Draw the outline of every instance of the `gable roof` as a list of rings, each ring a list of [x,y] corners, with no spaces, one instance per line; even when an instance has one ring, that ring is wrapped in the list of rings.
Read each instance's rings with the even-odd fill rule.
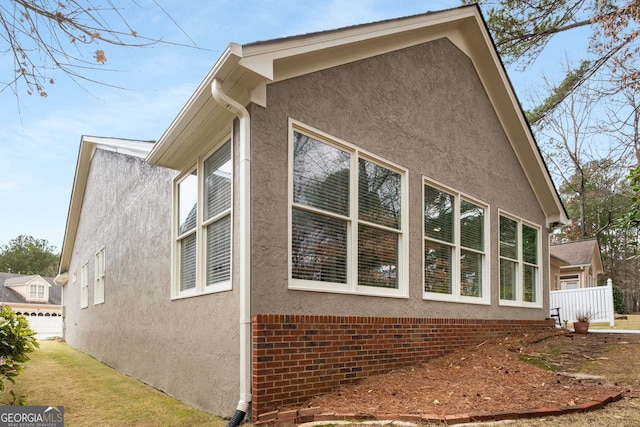
[[[41,275],[25,275],[12,273],[0,272],[0,303],[4,302],[13,303],[46,304],[61,305],[61,288],[55,284],[53,278],[40,276]],[[46,303],[42,302],[28,301],[21,295],[17,292],[11,289],[12,286],[23,285],[37,278],[44,279],[49,285],[49,301]]]
[[[593,266],[594,272],[598,273],[602,272],[602,264],[598,242],[595,238],[587,240],[551,245],[550,248],[550,254],[567,262],[569,266],[587,266],[591,264],[595,254],[595,265]]]
[[[472,5],[457,8],[303,35],[241,45],[231,43],[215,64],[177,116],[160,138],[147,158],[150,163],[179,170],[187,169],[203,148],[201,141],[219,133],[233,116],[229,111],[216,103],[211,94],[210,86],[214,79],[221,81],[224,92],[242,104],[254,103],[267,108],[266,88],[268,84],[446,37],[470,58],[525,174],[547,218],[547,225],[568,222],[568,216],[555,188],[503,65],[499,57],[478,6]]]
[[[70,202],[60,258],[59,273],[66,272],[68,269],[75,240],[75,238],[85,191],[90,164],[94,154],[97,149],[115,152],[143,159],[148,155],[155,141],[143,141],[117,138],[86,136],[81,137]],[[64,285],[60,280],[56,280],[59,284]]]

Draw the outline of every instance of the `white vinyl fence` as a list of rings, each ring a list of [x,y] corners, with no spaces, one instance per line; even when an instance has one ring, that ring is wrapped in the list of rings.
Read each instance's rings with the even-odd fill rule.
[[[550,291],[550,308],[553,309],[559,307],[561,319],[569,322],[569,326],[575,319],[577,313],[591,312],[592,316],[591,322],[608,322],[610,326],[614,326],[615,313],[614,312],[612,282],[610,278],[605,286],[601,286],[586,288],[568,290]]]

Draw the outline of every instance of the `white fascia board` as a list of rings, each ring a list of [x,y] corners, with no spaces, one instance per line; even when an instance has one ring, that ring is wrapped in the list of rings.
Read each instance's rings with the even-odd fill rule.
[[[243,56],[238,64],[271,81],[278,81],[365,58],[444,37],[449,37],[456,45],[458,37],[455,33],[463,21],[480,19],[475,6],[460,8],[396,19],[306,35],[297,36],[271,41],[255,43],[243,46]],[[324,51],[333,52],[343,49],[340,55],[328,55],[326,60],[318,59],[317,54]],[[295,63],[295,67],[283,70],[276,70],[277,61],[286,61],[287,65]],[[305,55],[313,55],[312,60],[296,61],[295,58],[305,57]],[[458,46],[467,53],[463,46]],[[385,43],[378,43],[378,41],[388,41]]]
[[[191,125],[199,114],[212,114],[215,108],[219,107],[212,98],[210,86],[214,78],[225,80],[234,70],[242,55],[243,47],[235,43],[231,43],[225,50],[174,119],[158,140],[146,159],[149,163],[168,167],[172,167],[171,160],[172,154],[179,149],[182,141],[181,137],[187,128]]]
[[[152,149],[153,145],[153,141],[142,141],[114,138],[87,136],[83,136],[82,139],[81,144],[93,144],[92,153],[97,149],[115,152],[144,159]]]

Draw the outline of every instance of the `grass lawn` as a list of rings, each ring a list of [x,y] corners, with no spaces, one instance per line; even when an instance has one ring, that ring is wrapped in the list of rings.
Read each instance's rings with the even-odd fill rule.
[[[614,327],[612,327],[607,323],[593,323],[590,325],[590,329],[601,329],[624,330],[640,330],[640,317],[639,313],[634,315],[625,315],[628,319],[616,319],[614,323]]]
[[[4,391],[0,396],[3,405],[9,400],[8,391],[13,389],[17,395],[27,395],[27,405],[64,406],[65,426],[209,426],[220,427],[226,425],[226,420],[192,408],[132,378],[122,374],[64,343],[53,341],[40,341],[40,348],[30,355],[31,361],[27,362],[25,372],[16,378],[16,385],[6,382]]]

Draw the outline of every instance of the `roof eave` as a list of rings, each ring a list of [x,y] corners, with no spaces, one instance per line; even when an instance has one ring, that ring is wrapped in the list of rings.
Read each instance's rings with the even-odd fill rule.
[[[69,268],[83,201],[88,177],[90,163],[96,149],[99,148],[141,158],[145,158],[151,149],[151,141],[142,141],[86,136],[83,135],[81,138],[71,194],[58,270],[58,276],[67,272]]]
[[[190,168],[200,151],[203,138],[211,138],[229,125],[232,115],[213,100],[210,91],[210,85],[214,78],[221,80],[225,91],[245,105],[252,101],[266,107],[266,84],[300,75],[443,37],[447,37],[470,57],[525,174],[545,215],[547,227],[568,223],[568,216],[551,178],[505,69],[499,57],[478,6],[472,5],[442,11],[311,34],[244,45],[231,44],[225,51],[157,143],[147,159],[151,163],[179,170]]]

